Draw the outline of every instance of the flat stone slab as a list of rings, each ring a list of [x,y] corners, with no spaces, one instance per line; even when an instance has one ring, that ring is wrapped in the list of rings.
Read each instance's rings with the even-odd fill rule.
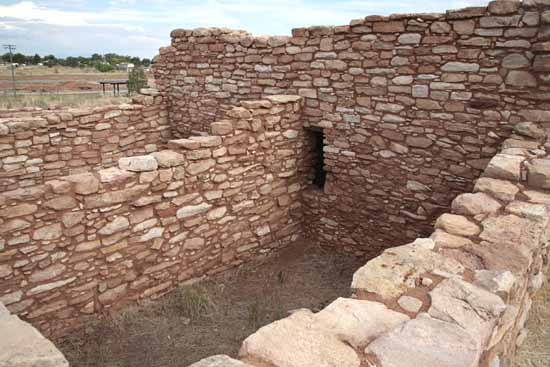
[[[315,324],[315,318],[312,312],[305,310],[301,310],[296,312],[289,317],[275,322],[263,327],[246,339],[243,343],[238,356],[246,362],[273,367],[359,367],[361,363],[360,359],[355,350],[335,336],[318,330]]]
[[[233,359],[225,355],[218,355],[212,356],[204,359],[187,367],[253,367],[250,365],[242,362],[238,360]]]
[[[384,304],[362,300],[342,298],[339,298],[321,311],[314,315],[315,327],[325,331],[334,335],[339,339],[348,343],[354,347],[366,346],[370,341],[410,319],[404,314],[388,309]]]
[[[486,290],[464,281],[460,279],[446,279],[429,293],[431,300],[431,306],[428,312],[432,317],[459,325],[471,335],[473,339],[477,340],[481,348],[489,339],[501,313],[506,309],[506,306],[500,297]]]
[[[432,250],[435,245],[433,241],[429,239],[419,239],[413,243],[399,247],[388,249],[376,258],[370,261],[364,266],[354,273],[352,284],[352,289],[374,293],[386,300],[401,296],[410,288],[414,287],[417,281],[422,274],[428,273],[438,270],[445,273],[452,274],[459,274],[464,271],[464,267],[457,261],[451,258],[448,258]],[[425,245],[429,242],[431,246]]]
[[[68,367],[69,365],[65,358],[52,342],[43,337],[36,329],[26,322],[22,321],[15,315],[7,315],[5,308],[0,310],[0,367]]]
[[[377,339],[365,349],[365,353],[375,355],[383,367],[409,367],[413,366],[430,367],[478,367],[481,352],[476,341],[462,328],[455,324],[437,320],[426,314],[421,314],[415,319],[407,322],[385,335]]]

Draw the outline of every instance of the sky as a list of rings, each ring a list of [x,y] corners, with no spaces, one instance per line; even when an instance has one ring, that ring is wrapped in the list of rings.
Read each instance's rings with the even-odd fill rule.
[[[18,52],[29,54],[53,54],[59,57],[76,56],[88,56],[94,53],[104,54],[110,52],[150,58],[157,54],[159,47],[168,46],[170,31],[177,28],[191,28],[212,26],[246,30],[255,35],[289,35],[292,28],[316,25],[343,25],[354,19],[362,18],[368,15],[387,15],[395,13],[441,12],[446,10],[487,4],[487,0],[277,0],[86,0],[0,0],[0,44],[15,44]]]

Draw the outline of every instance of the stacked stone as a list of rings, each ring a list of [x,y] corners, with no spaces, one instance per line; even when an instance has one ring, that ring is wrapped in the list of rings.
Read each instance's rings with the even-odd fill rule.
[[[204,277],[268,254],[294,242],[302,236],[303,220],[301,205],[302,175],[298,174],[304,148],[300,117],[302,98],[298,96],[276,96],[265,100],[248,102],[229,111],[227,118],[212,124],[212,135],[169,141],[169,149],[146,155],[120,158],[117,167],[56,178],[40,185],[3,192],[0,196],[0,300],[14,313],[28,320],[48,335],[65,334],[85,320],[85,316],[138,299],[158,297],[184,282]]]
[[[455,196],[471,190],[473,183],[509,133],[505,126],[524,121],[547,121],[549,92],[548,76],[549,4],[541,0],[523,1],[492,1],[489,6],[463,9],[440,14],[398,14],[387,17],[371,16],[353,21],[347,26],[295,28],[291,37],[253,37],[245,32],[217,29],[173,30],[171,46],[161,50],[155,67],[161,93],[167,98],[174,134],[183,137],[209,130],[209,125],[225,113],[224,106],[238,101],[281,93],[299,94],[305,98],[304,125],[322,128],[325,134],[327,179],[325,193],[311,192],[306,201],[310,221],[308,235],[328,246],[339,246],[362,255],[372,255],[387,247],[429,232],[433,219],[446,210]]]
[[[0,113],[0,192],[41,184],[50,179],[75,173],[115,166],[119,158],[128,155],[149,153],[160,149],[171,136],[166,109],[161,96],[154,90],[144,90],[145,94],[136,96],[132,104],[84,109],[14,111]]]
[[[368,263],[354,274],[352,286],[354,299],[340,298],[318,313],[302,310],[262,328],[243,342],[239,355],[242,362],[223,356],[215,356],[196,363],[193,367],[233,366],[314,367],[320,366],[435,367],[502,367],[511,365],[516,349],[526,337],[525,325],[534,294],[543,286],[549,266],[550,212],[550,158],[544,130],[531,122],[516,125],[516,134],[504,142],[502,151],[491,160],[481,179],[477,180],[473,193],[459,195],[452,203],[452,212],[441,215],[436,222],[435,231],[430,238],[420,238],[407,245],[390,249]]]

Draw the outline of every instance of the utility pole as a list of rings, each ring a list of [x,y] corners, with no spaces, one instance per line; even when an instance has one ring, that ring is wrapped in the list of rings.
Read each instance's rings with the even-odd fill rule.
[[[8,50],[10,55],[10,62],[12,78],[13,90],[13,94],[15,98],[17,95],[16,89],[15,72],[15,67],[13,61],[13,52],[16,48],[15,45],[8,44],[4,45],[3,44],[4,49]]]

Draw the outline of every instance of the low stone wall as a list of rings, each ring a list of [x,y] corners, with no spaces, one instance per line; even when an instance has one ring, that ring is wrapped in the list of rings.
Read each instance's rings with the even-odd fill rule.
[[[138,299],[158,297],[180,284],[198,279],[262,256],[298,240],[303,234],[301,192],[304,185],[298,171],[305,147],[300,115],[302,99],[297,96],[277,96],[264,100],[247,102],[229,111],[226,119],[212,124],[212,135],[169,141],[169,149],[142,156],[120,158],[117,167],[57,178],[40,185],[0,193],[0,300],[12,312],[31,322],[46,334],[65,334],[88,315]]]
[[[108,106],[82,110],[76,109],[49,110],[26,109],[15,111],[0,111],[0,192],[41,184],[47,180],[71,174],[115,166],[119,158],[130,155],[143,154],[160,150],[171,136],[170,127],[168,123],[166,106],[156,90],[146,89],[142,95],[134,97],[132,104]]]
[[[239,354],[242,362],[223,356],[215,356],[196,363],[192,367],[230,366],[235,367],[330,367],[352,366],[401,367],[510,367],[516,348],[526,336],[525,325],[533,296],[546,281],[550,240],[550,157],[543,130],[531,123],[516,125],[516,130],[528,137],[515,136],[504,142],[502,151],[491,160],[481,179],[477,180],[473,193],[459,195],[452,203],[452,212],[441,215],[436,222],[435,231],[430,238],[420,238],[407,245],[389,249],[354,273],[352,287],[354,294],[352,298],[340,298],[318,313],[307,310],[296,311],[289,317],[263,327],[244,341]]]

